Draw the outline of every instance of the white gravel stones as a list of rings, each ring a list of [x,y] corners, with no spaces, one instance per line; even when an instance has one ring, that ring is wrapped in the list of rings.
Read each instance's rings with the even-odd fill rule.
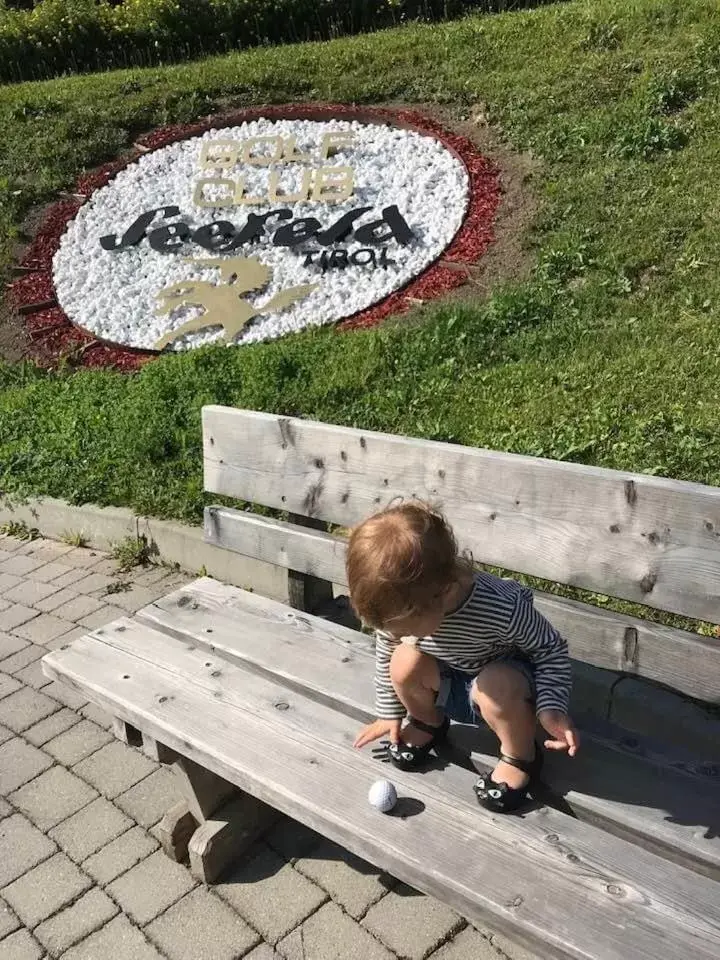
[[[99,238],[108,234],[120,235],[144,212],[164,206],[179,206],[180,218],[193,230],[217,220],[229,220],[239,231],[250,212],[260,215],[287,206],[294,218],[315,217],[327,228],[345,213],[362,205],[373,208],[356,222],[356,227],[380,218],[385,207],[396,205],[415,236],[405,247],[392,240],[377,248],[378,260],[383,246],[394,265],[375,269],[361,264],[322,272],[316,262],[305,266],[305,252],[322,249],[312,239],[294,248],[272,246],[272,233],[283,222],[271,220],[261,242],[234,250],[233,256],[255,256],[273,271],[268,285],[243,296],[256,307],[295,284],[317,284],[315,289],[282,310],[255,316],[235,341],[240,344],[270,339],[307,327],[335,322],[379,302],[419,274],[443,252],[462,224],[468,200],[468,175],[461,161],[433,137],[388,126],[345,121],[261,120],[221,129],[150,152],[120,172],[110,184],[95,193],[69,225],[54,259],[54,279],[59,302],[71,321],[103,339],[134,347],[152,348],[163,335],[203,312],[198,306],[180,307],[167,315],[157,316],[159,290],[190,278],[223,284],[219,271],[189,262],[219,256],[189,241],[178,253],[156,252],[145,238],[139,245],[116,251],[103,250]],[[294,203],[273,202],[250,206],[199,207],[192,200],[197,180],[215,176],[237,180],[244,174],[249,195],[266,195],[269,172],[278,171],[283,192],[299,187],[303,169],[327,166],[351,166],[355,177],[354,195],[341,203],[303,201]],[[298,149],[310,153],[308,162],[257,166],[239,162],[227,169],[204,170],[198,165],[204,140],[239,140],[271,135],[297,138]],[[319,147],[325,132],[350,132],[354,140],[325,162],[320,159]],[[219,339],[223,332],[218,327],[189,334],[171,344],[171,349],[184,349]],[[351,237],[340,244],[350,255],[365,246]],[[163,225],[159,219],[150,229]]]

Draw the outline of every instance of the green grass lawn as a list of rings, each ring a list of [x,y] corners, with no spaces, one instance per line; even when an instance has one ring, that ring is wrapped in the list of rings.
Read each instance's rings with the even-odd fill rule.
[[[26,365],[0,367],[0,491],[129,506],[151,515],[199,521],[202,505],[200,406],[217,402],[383,430],[720,484],[720,362],[719,333],[720,171],[720,10],[714,0],[579,0],[522,13],[472,18],[441,26],[413,27],[329,43],[256,50],[181,66],[111,73],[0,88],[0,278],[7,279],[12,238],[26,209],[71,185],[77,174],[125,149],[139,131],[173,121],[187,121],[225,105],[310,99],[368,102],[394,99],[441,102],[464,114],[479,102],[510,144],[533,153],[541,162],[533,183],[541,211],[530,237],[535,267],[529,279],[505,286],[486,303],[428,306],[411,326],[401,322],[368,332],[341,334],[329,328],[243,349],[208,348],[155,361],[134,377],[106,372],[48,375]]]

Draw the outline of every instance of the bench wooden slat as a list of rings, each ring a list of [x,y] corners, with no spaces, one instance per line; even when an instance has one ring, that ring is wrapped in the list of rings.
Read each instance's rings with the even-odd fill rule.
[[[573,657],[598,667],[622,671],[665,684],[698,699],[720,702],[720,643],[697,635],[535,591],[536,607],[551,621],[567,640]],[[228,508],[212,506],[205,510],[205,536],[208,541],[251,557],[326,579],[339,584],[346,584],[343,540],[326,533]]]
[[[292,611],[277,602],[204,578],[138,612],[139,621],[269,676],[279,677],[290,688],[303,691],[319,702],[334,705],[357,723],[373,718],[373,648],[367,637],[344,627]],[[625,836],[632,835],[646,846],[708,874],[720,875],[720,790],[717,783],[654,764],[635,755],[627,756],[588,738],[577,760],[570,764],[565,758],[549,757],[548,778],[580,817],[601,823],[608,829]],[[493,750],[492,739],[485,738],[485,750]]]
[[[395,498],[413,495],[440,500],[462,543],[482,562],[706,620],[717,620],[720,614],[720,489],[679,481],[370,432],[216,406],[203,408],[205,490],[344,525],[354,524]]]
[[[332,741],[344,722],[349,739],[352,722],[341,713],[127,619],[48,655],[43,664],[48,675],[74,684],[110,711],[266,802],[300,820],[422,890],[450,902],[468,918],[489,924],[550,959],[655,960],[659,956],[692,956],[698,960],[714,960],[720,949],[720,907],[715,883],[555,811],[540,810],[509,822],[472,806],[470,784],[474,774],[454,767],[440,788],[428,778],[392,771],[401,795],[416,799],[424,809],[417,817],[382,817],[365,802],[366,789],[382,768],[347,745]]]

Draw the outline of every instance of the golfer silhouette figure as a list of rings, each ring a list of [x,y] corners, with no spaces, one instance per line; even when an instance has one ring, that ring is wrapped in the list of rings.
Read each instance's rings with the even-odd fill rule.
[[[281,311],[317,288],[316,284],[299,285],[281,291],[261,306],[256,306],[241,297],[250,291],[265,287],[272,275],[272,270],[255,258],[236,257],[225,259],[190,259],[186,261],[207,268],[218,268],[224,283],[219,285],[199,280],[184,280],[163,289],[155,296],[162,302],[156,311],[157,315],[168,315],[178,308],[194,306],[203,308],[204,312],[163,335],[155,344],[155,349],[159,351],[186,334],[211,327],[222,327],[224,341],[232,342],[255,316]]]

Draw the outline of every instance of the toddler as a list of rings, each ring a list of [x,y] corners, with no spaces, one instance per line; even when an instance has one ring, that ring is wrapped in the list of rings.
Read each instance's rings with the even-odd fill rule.
[[[496,812],[509,812],[524,803],[542,765],[542,753],[535,740],[536,718],[549,735],[544,746],[576,755],[579,738],[567,711],[572,677],[567,645],[550,623],[534,609],[532,592],[516,582],[473,570],[472,562],[459,554],[454,535],[443,516],[425,503],[411,501],[387,509],[369,518],[352,531],[347,554],[347,572],[352,602],[362,621],[376,630],[376,710],[378,718],[358,733],[356,748],[387,736],[391,761],[402,769],[417,770],[427,763],[432,749],[446,737],[450,719],[464,724],[485,721],[498,737],[501,752],[497,767],[474,784],[478,802]]]

